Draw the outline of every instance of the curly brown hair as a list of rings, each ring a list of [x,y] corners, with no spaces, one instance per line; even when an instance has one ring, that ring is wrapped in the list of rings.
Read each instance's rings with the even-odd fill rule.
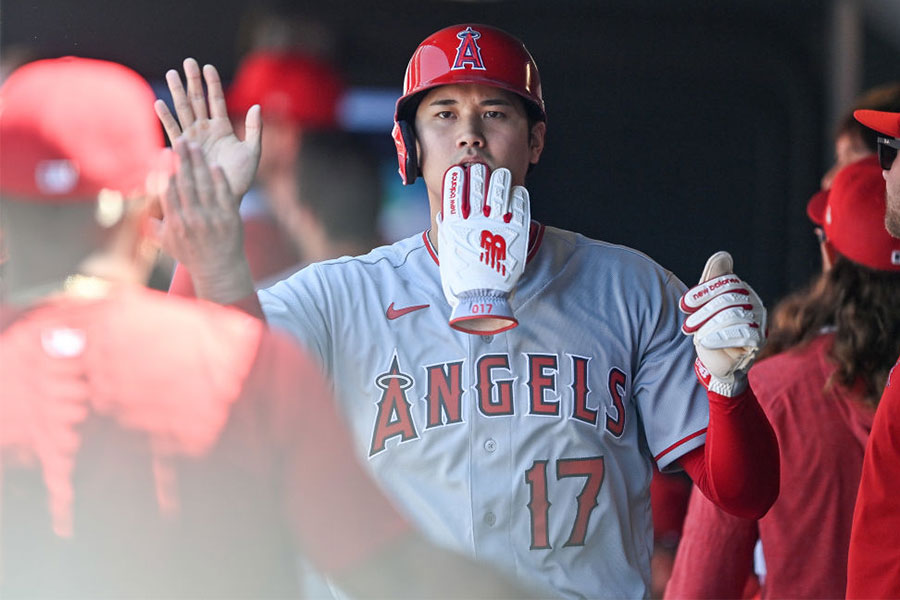
[[[806,345],[826,330],[834,330],[834,339],[828,355],[838,367],[826,385],[832,385],[836,381],[849,389],[859,385],[863,401],[876,407],[888,375],[900,352],[900,273],[869,269],[838,254],[833,267],[813,280],[806,288],[788,296],[773,309],[767,345],[761,353],[761,358]]]

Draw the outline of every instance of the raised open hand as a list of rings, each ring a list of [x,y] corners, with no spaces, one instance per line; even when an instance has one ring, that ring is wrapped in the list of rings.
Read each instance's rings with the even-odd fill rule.
[[[253,284],[243,247],[243,230],[237,202],[221,167],[210,165],[199,145],[180,137],[173,143],[173,150],[177,158],[177,168],[174,175],[168,177],[164,185],[156,185],[153,192],[159,199],[163,220],[152,222],[152,233],[164,251],[181,263],[190,273],[198,297],[222,303],[231,303],[253,293]]]
[[[202,78],[206,82],[208,97],[204,93],[200,67],[194,58],[185,58],[183,65],[187,88],[186,92],[177,69],[166,72],[167,83],[172,96],[177,118],[172,115],[164,101],[158,99],[154,104],[154,109],[172,143],[180,137],[199,145],[208,163],[220,166],[238,202],[250,187],[258,166],[261,149],[261,133],[262,129],[260,108],[257,104],[250,108],[245,118],[245,138],[242,142],[236,135],[228,114],[221,80],[215,67],[208,64],[203,67]]]

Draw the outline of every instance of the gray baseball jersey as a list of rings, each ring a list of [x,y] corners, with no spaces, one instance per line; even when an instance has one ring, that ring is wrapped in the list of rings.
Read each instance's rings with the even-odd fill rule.
[[[424,233],[372,251],[368,255],[317,263],[258,294],[271,326],[287,329],[320,358],[331,378],[362,455],[379,483],[412,521],[435,542],[494,564],[514,576],[544,586],[566,597],[642,597],[648,595],[652,538],[649,492],[652,459],[664,469],[680,456],[704,443],[709,404],[692,371],[694,352],[691,340],[680,333],[679,298],[685,287],[676,277],[639,252],[533,223],[526,269],[510,301],[520,326],[492,337],[466,334],[448,327],[450,308],[442,292],[436,253]]]

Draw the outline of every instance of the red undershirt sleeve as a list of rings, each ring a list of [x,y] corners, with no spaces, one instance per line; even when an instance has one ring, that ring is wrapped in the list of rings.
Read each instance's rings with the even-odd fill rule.
[[[678,461],[704,495],[725,511],[733,515],[747,519],[758,519],[766,513],[778,496],[780,481],[779,451],[775,433],[749,386],[745,392],[732,399],[709,391],[709,422],[705,445],[680,457]]]
[[[191,298],[197,297],[196,295],[190,274],[184,267],[178,264],[175,269],[168,293],[174,295]],[[255,292],[244,297],[229,304],[228,305],[246,313],[265,322],[265,318],[258,297]]]

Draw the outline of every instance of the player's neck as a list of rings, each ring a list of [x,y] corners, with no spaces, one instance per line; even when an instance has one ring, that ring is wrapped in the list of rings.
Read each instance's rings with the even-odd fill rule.
[[[31,260],[21,264],[15,259],[16,253],[12,249],[10,260],[4,267],[0,296],[2,303],[21,307],[30,305],[50,297],[62,295],[71,295],[83,297],[99,297],[117,284],[144,285],[149,272],[135,261],[109,251],[97,251],[79,259],[64,261],[62,256],[55,260]]]
[[[427,235],[428,239],[436,253],[438,253],[438,241],[437,228],[436,223],[432,222],[432,227],[428,230]]]
[[[73,274],[60,281],[51,281],[27,287],[19,287],[9,290],[3,289],[2,304],[9,306],[26,307],[49,299],[63,297],[73,297],[95,299],[107,296],[116,285],[112,282],[102,278],[80,274]]]

